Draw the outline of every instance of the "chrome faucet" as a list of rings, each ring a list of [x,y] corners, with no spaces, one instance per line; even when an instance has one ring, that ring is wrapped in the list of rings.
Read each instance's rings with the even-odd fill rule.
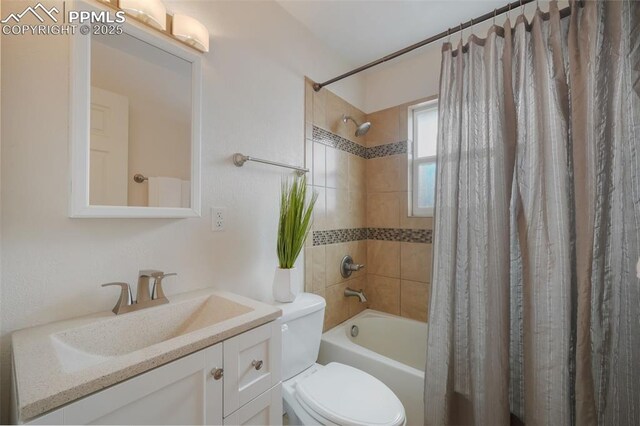
[[[347,287],[344,292],[344,296],[347,297],[358,297],[360,302],[362,303],[366,303],[367,299],[362,289],[358,290],[354,290],[348,287]]]
[[[178,275],[175,273],[166,273],[156,270],[140,270],[138,280],[136,301],[133,300],[131,289],[128,283],[118,282],[103,284],[102,287],[111,286],[120,286],[121,292],[118,300],[112,311],[117,315],[163,304],[170,303],[163,292],[162,281],[165,277]],[[149,285],[152,278],[153,280],[153,286],[150,291]]]

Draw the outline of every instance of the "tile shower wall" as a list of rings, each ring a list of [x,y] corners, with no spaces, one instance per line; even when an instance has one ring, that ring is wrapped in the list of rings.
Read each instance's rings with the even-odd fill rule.
[[[432,218],[409,217],[408,167],[407,150],[407,127],[407,104],[371,113],[366,118],[373,125],[366,136],[368,158],[366,168],[367,206],[367,225],[369,229],[367,244],[367,296],[371,308],[422,321],[427,321],[430,289],[432,241]]]
[[[318,194],[318,199],[314,213],[313,235],[308,238],[305,250],[305,290],[321,295],[326,299],[325,330],[337,325],[366,308],[365,304],[360,303],[354,298],[345,298],[343,294],[346,288],[366,289],[366,271],[354,272],[349,279],[344,280],[338,270],[343,255],[350,254],[356,263],[367,263],[366,203],[366,159],[364,155],[366,147],[363,137],[356,138],[354,134],[355,129],[352,123],[346,124],[342,122],[342,114],[350,115],[358,122],[365,121],[365,114],[328,90],[324,89],[317,93],[313,91],[310,80],[305,81],[305,163],[311,171],[307,181]]]
[[[432,223],[431,218],[412,218],[408,216],[407,119],[405,105],[367,115],[326,89],[316,93],[307,79],[305,94],[305,139],[306,165],[312,170],[307,181],[318,194],[313,227],[305,249],[305,290],[321,295],[326,298],[325,330],[343,322],[367,307],[423,321],[427,319],[431,259]],[[340,260],[349,253],[356,263],[365,263],[367,267],[345,280],[339,273]],[[342,123],[342,114],[351,115],[357,122],[372,121],[372,128],[365,137],[354,137],[355,125]],[[347,287],[364,290],[369,300],[367,304],[360,303],[356,298],[345,298],[343,294]]]

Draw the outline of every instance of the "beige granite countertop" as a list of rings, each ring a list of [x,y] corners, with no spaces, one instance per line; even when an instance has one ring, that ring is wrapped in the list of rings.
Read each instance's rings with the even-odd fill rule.
[[[169,304],[116,316],[110,311],[17,331],[12,334],[12,350],[19,420],[25,421],[95,392],[276,319],[282,314],[279,308],[231,293],[208,289],[172,296]],[[191,315],[196,319],[185,321],[194,310],[207,315]],[[128,333],[132,324],[138,327],[137,333]],[[109,335],[101,335],[101,330],[107,330]],[[152,311],[163,310],[162,315]]]

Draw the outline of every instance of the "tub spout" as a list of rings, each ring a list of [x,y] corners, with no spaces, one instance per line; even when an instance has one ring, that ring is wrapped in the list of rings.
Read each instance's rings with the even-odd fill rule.
[[[347,297],[352,297],[350,296],[358,297],[360,302],[362,303],[366,303],[367,299],[362,289],[357,291],[350,288],[346,288],[344,292],[344,296]]]

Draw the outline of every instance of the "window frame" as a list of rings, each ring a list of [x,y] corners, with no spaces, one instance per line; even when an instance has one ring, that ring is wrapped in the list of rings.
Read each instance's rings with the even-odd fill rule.
[[[417,138],[415,137],[417,133],[417,122],[415,115],[425,110],[438,109],[439,101],[438,96],[433,96],[422,101],[408,106],[407,116],[408,118],[408,132],[409,136],[407,149],[409,166],[408,181],[409,186],[408,209],[410,217],[434,217],[434,208],[418,207],[418,174],[419,166],[423,164],[437,164],[437,155],[421,157],[417,157]]]

